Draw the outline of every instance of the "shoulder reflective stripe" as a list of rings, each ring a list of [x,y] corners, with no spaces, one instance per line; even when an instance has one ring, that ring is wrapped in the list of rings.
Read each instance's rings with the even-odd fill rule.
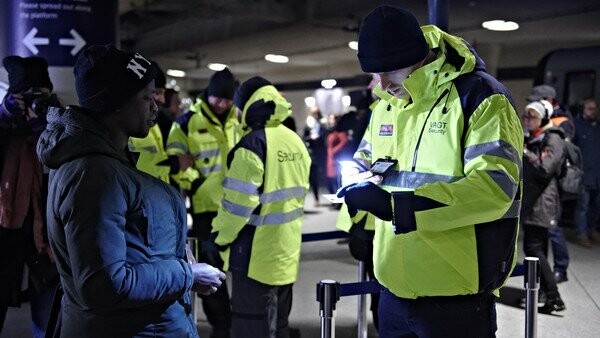
[[[401,188],[411,188],[415,189],[427,183],[434,183],[440,181],[450,183],[458,180],[462,178],[458,176],[451,176],[427,173],[414,172],[406,171],[392,171],[383,179],[382,185],[391,186]]]
[[[290,187],[292,188],[287,188],[265,193],[260,196],[260,203],[270,203],[274,202],[281,201],[293,198],[303,198],[306,194],[306,189],[303,187]]]
[[[254,208],[248,207],[238,204],[232,202],[225,199],[222,199],[221,204],[224,210],[225,210],[234,215],[242,217],[247,217],[251,215],[254,210]]]
[[[183,152],[188,152],[188,148],[185,144],[177,142],[172,142],[174,143],[170,143],[167,145],[167,149],[179,149],[185,151]]]
[[[264,215],[251,215],[248,224],[258,226],[265,225],[282,224],[290,222],[295,220],[303,216],[303,208],[299,208],[286,213],[275,213]]]
[[[141,150],[146,151],[152,153],[156,153],[158,151],[156,146],[148,146],[140,148]]]
[[[513,202],[512,204],[507,211],[502,217],[503,219],[506,218],[515,218],[519,217],[521,208],[521,201],[519,200],[513,200]]]
[[[501,170],[491,170],[486,172],[492,179],[506,194],[506,195],[512,199],[515,195],[517,190],[518,184],[512,180],[512,178],[505,172]]]
[[[225,177],[222,184],[223,187],[232,190],[242,193],[250,195],[256,195],[259,187],[251,183],[243,181],[233,178],[229,177]]]
[[[465,163],[466,163],[482,155],[490,155],[507,159],[511,161],[520,165],[521,163],[521,159],[519,155],[517,150],[510,144],[501,140],[486,143],[478,144],[470,146],[465,149],[464,158]]]
[[[202,151],[197,152],[193,155],[198,159],[207,158],[218,156],[220,154],[220,150],[217,148],[218,149],[213,149]]]
[[[209,173],[221,171],[221,167],[222,168],[220,164],[217,164],[211,167],[200,168],[199,171],[204,175],[208,175]]]

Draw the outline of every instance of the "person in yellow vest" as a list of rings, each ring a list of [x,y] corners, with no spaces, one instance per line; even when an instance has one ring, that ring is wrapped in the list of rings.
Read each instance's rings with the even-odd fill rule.
[[[213,254],[202,247],[202,241],[208,240],[212,229],[211,224],[217,213],[223,193],[221,185],[224,177],[227,154],[239,140],[238,129],[239,124],[232,100],[236,85],[234,77],[228,68],[214,73],[210,80],[207,88],[191,107],[189,111],[178,118],[171,129],[167,143],[167,152],[172,155],[191,154],[195,159],[193,166],[172,176],[178,185],[185,190],[191,201],[193,224],[189,236],[198,238],[200,242],[200,256],[198,260],[219,267],[223,264],[217,254]],[[211,337],[229,337],[231,324],[231,310],[227,290],[224,286],[211,296],[201,296],[203,309],[212,328]]]
[[[420,26],[412,13],[396,6],[382,5],[370,12],[363,21],[359,32],[358,57],[362,70],[379,77],[379,85],[373,90],[381,99],[374,110],[361,147],[354,156],[372,171],[382,173],[368,180],[349,185],[340,191],[352,217],[361,209],[376,216],[373,256],[375,276],[383,287],[379,304],[379,333],[381,337],[417,336],[422,337],[445,337],[452,334],[464,337],[493,337],[496,331],[495,298],[515,264],[519,215],[523,144],[523,132],[519,118],[506,88],[486,72],[482,61],[470,45],[460,38],[446,33],[434,26]]]
[[[156,123],[150,129],[148,135],[144,138],[137,138],[131,137],[128,142],[128,147],[130,152],[138,155],[136,167],[140,170],[162,180],[168,184],[170,181],[170,175],[178,173],[181,170],[185,170],[193,164],[194,159],[192,155],[188,154],[168,155],[166,151],[166,138],[164,116],[165,112],[160,108]],[[165,96],[166,78],[157,63],[151,62],[156,71],[155,83],[156,87],[152,96],[157,105],[162,106],[165,104]],[[170,123],[167,119],[168,128],[170,128]]]
[[[232,272],[232,307],[233,315],[232,330],[235,337],[289,337],[288,317],[291,309],[292,287],[297,278],[299,264],[304,201],[309,185],[310,156],[303,142],[297,134],[281,123],[291,114],[290,105],[270,82],[261,77],[254,77],[243,83],[236,92],[234,99],[235,106],[241,111],[242,125],[245,135],[229,154],[227,162],[228,169],[223,184],[224,194],[218,214],[213,222],[214,240],[222,252],[226,269]]]

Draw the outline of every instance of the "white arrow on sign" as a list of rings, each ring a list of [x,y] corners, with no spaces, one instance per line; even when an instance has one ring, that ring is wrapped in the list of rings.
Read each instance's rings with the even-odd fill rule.
[[[76,54],[86,45],[86,40],[81,37],[75,29],[70,29],[70,33],[73,38],[74,39],[69,39],[63,38],[59,39],[59,45],[68,46],[73,46],[73,47],[70,53],[74,56]]]
[[[49,43],[49,38],[45,38],[35,37],[36,33],[37,35],[38,29],[34,27],[33,27],[22,40],[23,44],[35,55],[37,55],[39,51],[37,47],[35,46],[40,45],[48,45]]]

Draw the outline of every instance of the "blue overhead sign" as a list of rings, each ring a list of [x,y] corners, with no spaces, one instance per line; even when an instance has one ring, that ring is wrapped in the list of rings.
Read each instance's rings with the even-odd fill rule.
[[[5,35],[5,55],[36,56],[44,57],[48,62],[50,66],[73,66],[79,53],[84,47],[95,44],[116,43],[118,19],[118,0],[47,0],[43,1],[27,0],[3,0],[0,6],[5,17],[2,24]]]

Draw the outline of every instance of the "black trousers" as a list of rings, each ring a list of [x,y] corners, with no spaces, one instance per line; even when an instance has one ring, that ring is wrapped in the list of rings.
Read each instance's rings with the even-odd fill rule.
[[[540,289],[545,292],[548,299],[554,299],[559,296],[557,285],[554,279],[553,272],[547,259],[548,251],[548,229],[545,227],[528,224],[523,224],[524,235],[524,239],[523,243],[525,256],[529,256],[538,257],[540,265]]]
[[[229,337],[231,325],[231,308],[229,294],[228,294],[226,282],[223,282],[222,286],[213,294],[207,296],[203,295],[198,295],[202,300],[202,308],[213,330],[211,337]],[[201,241],[205,241],[209,239],[210,234],[212,230],[212,221],[216,216],[217,212],[207,212],[192,215],[193,222],[192,229],[190,236],[198,238],[199,242],[199,250],[200,254],[197,261],[209,264],[221,269],[223,268],[223,263],[216,252],[208,256],[202,254]]]

